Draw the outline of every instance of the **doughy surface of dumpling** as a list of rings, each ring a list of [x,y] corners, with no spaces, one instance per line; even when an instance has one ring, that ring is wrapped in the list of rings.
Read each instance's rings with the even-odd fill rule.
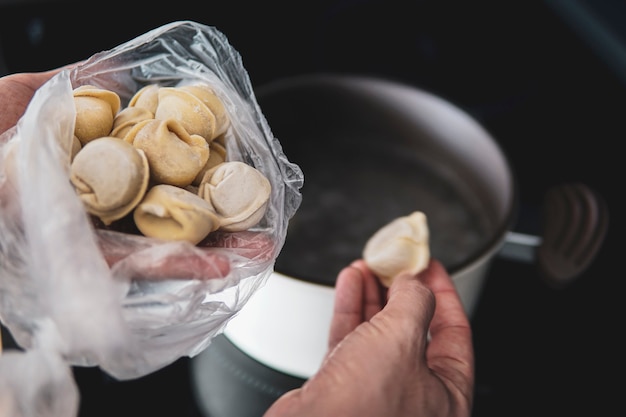
[[[112,128],[114,118],[120,108],[121,102],[119,97],[115,92],[108,90],[99,88],[89,85],[86,85],[75,88],[73,92],[75,107],[76,107],[75,134],[82,144],[84,144],[99,137],[108,136]]]
[[[89,142],[77,152],[70,167],[70,179],[88,212],[98,217],[107,225],[131,212],[143,197],[147,189],[149,178],[149,171],[148,162],[144,153],[121,139],[113,137],[102,137]]]
[[[167,119],[173,119],[179,122],[190,135],[198,135],[203,137],[207,142],[215,137],[216,127],[216,117],[203,101],[191,93],[176,87],[163,87],[158,90],[158,104],[154,114],[156,119],[166,120]]]
[[[137,91],[129,101],[128,107],[133,107],[142,108],[148,110],[150,113],[155,114],[158,103],[158,92],[159,88],[160,88],[158,84],[148,84]]]
[[[226,161],[227,154],[227,150],[223,144],[219,142],[214,140],[209,145],[209,158],[207,162],[197,175],[192,183],[193,185],[198,186],[201,182],[205,175],[207,171]]]
[[[216,137],[222,135],[227,129],[230,124],[230,120],[225,107],[222,101],[208,85],[204,84],[193,84],[180,87],[180,89],[188,92],[195,96],[202,101],[213,114],[215,117],[215,126],[213,135],[207,138],[208,142],[212,140]]]
[[[221,229],[227,231],[239,231],[248,229],[258,223],[265,214],[271,190],[271,185],[268,179],[259,171],[253,167],[238,161],[223,162],[207,172],[199,186],[198,194],[204,199],[209,202],[220,217]]]
[[[184,187],[192,183],[192,182],[209,159],[209,144],[204,138],[198,135],[191,135],[184,129],[180,123],[173,119],[161,120],[154,119],[139,122],[125,135],[124,140],[133,144],[136,148],[141,149],[145,152],[150,164],[151,174],[151,179],[158,183],[162,183]]]
[[[139,230],[146,236],[167,240],[185,240],[195,245],[201,241],[211,232],[219,228],[219,221],[210,204],[195,194],[182,188],[166,184],[162,184],[151,187],[142,202],[138,205],[133,214],[135,223]]]
[[[397,218],[384,226],[368,239],[363,251],[363,258],[368,266],[377,276],[383,285],[389,287],[396,276],[403,273],[416,274],[426,268],[430,259],[429,234],[426,215],[422,212],[416,211],[409,215]]]
[[[127,107],[118,112],[113,121],[112,130],[110,135],[123,139],[124,139],[127,133],[137,124],[143,121],[153,119],[154,115],[148,109],[141,107]]]

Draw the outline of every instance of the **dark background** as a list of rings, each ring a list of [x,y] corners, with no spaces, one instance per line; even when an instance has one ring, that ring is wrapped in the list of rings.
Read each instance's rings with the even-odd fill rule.
[[[477,369],[474,416],[507,416],[606,415],[622,406],[624,365],[623,324],[623,267],[618,258],[623,229],[623,143],[626,136],[626,3],[618,0],[560,1],[417,1],[371,0],[295,2],[259,1],[255,2],[178,0],[165,5],[133,0],[96,3],[59,1],[0,1],[0,74],[43,70],[74,62],[115,46],[164,23],[185,18],[218,27],[241,54],[254,86],[301,73],[326,72],[374,75],[426,89],[455,103],[479,120],[502,146],[516,174],[522,211],[518,228],[537,232],[535,216],[549,187],[579,180],[599,192],[611,212],[609,233],[597,258],[583,275],[560,290],[545,283],[534,265],[497,258],[492,266],[482,298],[473,318]],[[82,398],[81,415],[199,416],[192,394],[188,372],[189,358],[183,358],[160,371],[135,381],[116,382],[93,367],[74,370]]]

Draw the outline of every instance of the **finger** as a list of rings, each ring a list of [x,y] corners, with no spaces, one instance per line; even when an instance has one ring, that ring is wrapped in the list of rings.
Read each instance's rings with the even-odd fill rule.
[[[382,286],[382,285],[378,279],[366,264],[364,260],[360,259],[353,262],[351,265],[359,270],[362,276],[364,283],[364,294],[363,298],[364,302],[364,308],[363,321],[368,321],[381,310],[384,304],[385,297],[382,296],[386,293],[386,288]]]
[[[172,279],[185,280],[195,279],[200,280],[206,280],[226,277],[231,271],[230,259],[223,253],[195,251],[190,251],[186,248],[182,248],[174,245],[172,248],[154,247],[135,252],[114,263],[112,267],[115,276],[124,277],[137,280],[159,281]],[[162,253],[163,249],[171,249],[166,255]]]
[[[99,246],[107,262],[117,275],[132,279],[149,280],[178,279],[207,279],[222,278],[228,275],[235,264],[245,265],[252,273],[254,268],[250,265],[264,265],[271,260],[276,247],[271,237],[263,233],[251,232],[217,233],[201,245],[192,247],[182,242],[158,242],[142,236],[106,230],[98,230],[97,234]]]
[[[388,291],[388,299],[384,309],[385,316],[394,322],[393,328],[399,337],[412,341],[418,345],[415,346],[421,346],[422,352],[426,345],[428,328],[431,320],[435,311],[435,298],[433,293],[424,284],[420,282],[417,276],[409,274],[402,274],[395,277]]]
[[[362,262],[357,261],[342,270],[338,275],[336,282],[334,308],[329,335],[329,352],[333,350],[340,342],[360,324],[368,320],[382,308],[379,287],[376,280]]]
[[[450,327],[470,328],[469,320],[452,279],[439,261],[433,259],[426,270],[422,272],[419,276],[420,281],[433,292],[437,303],[437,308],[431,324],[431,332],[435,333]]]
[[[473,354],[472,335],[470,323],[454,284],[451,278],[441,263],[436,260],[431,260],[428,269],[419,275],[419,279],[433,292],[436,302],[436,306],[430,327],[430,341],[427,356],[429,367],[436,370],[439,374],[446,375],[449,379],[471,381],[473,377]]]

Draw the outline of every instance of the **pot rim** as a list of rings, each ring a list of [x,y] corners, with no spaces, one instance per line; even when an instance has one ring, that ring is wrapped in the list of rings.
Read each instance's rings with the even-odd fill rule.
[[[334,285],[316,282],[274,271],[263,287],[259,288],[239,313],[226,326],[224,334],[235,346],[260,363],[287,374],[305,379],[313,375],[322,363],[327,350],[328,337],[334,302]],[[479,127],[483,128],[485,137],[491,141],[503,163],[510,182],[508,190],[510,198],[507,202],[508,206],[502,211],[503,217],[489,239],[460,263],[447,268],[457,286],[466,284],[469,295],[461,295],[467,314],[471,317],[476,301],[482,289],[482,283],[485,273],[491,261],[502,246],[518,215],[518,193],[516,180],[508,157],[492,135],[471,115],[447,100],[421,89],[409,85],[409,87],[430,95],[451,105],[458,111],[470,117]],[[406,85],[397,82],[374,77],[332,74],[308,74],[281,80],[262,86],[258,94],[269,94],[273,89],[313,82],[343,83],[347,81],[380,82],[406,87]]]
[[[255,90],[258,97],[269,94],[276,90],[317,83],[343,85],[351,83],[373,83],[411,89],[444,103],[460,113],[465,115],[479,127],[484,135],[494,147],[505,167],[510,180],[508,186],[510,197],[507,208],[503,210],[504,215],[500,223],[495,227],[491,237],[478,247],[463,260],[451,265],[447,265],[448,272],[452,275],[458,274],[465,270],[472,269],[473,265],[487,254],[494,252],[494,248],[501,247],[509,231],[513,230],[519,214],[519,197],[518,182],[509,157],[500,144],[477,118],[453,102],[418,86],[379,76],[350,73],[314,72],[279,79],[266,83]],[[293,278],[309,281],[308,277],[295,277]],[[333,285],[321,283],[325,285]]]

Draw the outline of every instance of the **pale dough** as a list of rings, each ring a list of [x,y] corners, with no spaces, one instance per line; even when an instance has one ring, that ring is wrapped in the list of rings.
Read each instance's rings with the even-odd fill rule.
[[[102,137],[93,140],[86,144],[75,156],[70,167],[70,180],[88,212],[98,217],[107,225],[131,212],[144,196],[148,187],[149,177],[149,168],[148,161],[143,151],[135,148],[127,142],[115,137]]]
[[[236,161],[222,163],[206,172],[199,186],[198,195],[211,204],[220,219],[220,229],[226,231],[239,231],[246,230],[257,224],[265,214],[271,193],[271,183],[259,170],[242,162]]]
[[[190,135],[197,135],[203,137],[208,142],[215,137],[216,127],[216,116],[206,105],[202,100],[194,95],[190,92],[176,87],[161,87],[158,91],[158,103],[154,115],[155,119],[163,120],[172,119],[177,120]]]
[[[141,232],[146,236],[167,240],[185,240],[195,245],[219,227],[219,220],[209,203],[198,196],[182,188],[166,184],[159,184],[150,188],[142,202],[138,205],[133,214],[135,223]]]
[[[195,134],[190,135],[178,121],[174,119],[159,120],[155,119],[150,119],[138,123],[125,135],[124,140],[130,143],[135,147],[144,151],[149,161],[151,178],[155,182],[184,187],[191,184],[200,171],[206,164],[209,158],[209,144],[203,137]]]
[[[74,103],[76,108],[75,131],[74,133],[83,145],[92,140],[104,136],[108,136],[112,128],[114,118],[120,109],[121,103],[119,96],[113,91],[95,87],[90,85],[84,85],[73,90]]]
[[[394,278],[400,274],[405,273],[416,274],[426,268],[430,259],[429,232],[426,215],[422,212],[416,211],[409,215],[397,218],[381,228],[367,241],[363,251],[363,258],[368,266],[386,287],[390,286]]]
[[[234,232],[246,230],[258,224],[266,213],[271,193],[271,182],[257,169],[243,162],[227,161],[226,135],[231,124],[226,107],[214,89],[202,82],[176,87],[163,87],[156,84],[146,85],[132,96],[127,107],[120,110],[121,100],[115,92],[88,85],[74,89],[74,99],[77,111],[75,137],[71,153],[71,182],[89,212],[108,225],[132,212],[135,224],[143,235],[168,240],[184,240],[197,244],[215,230]]]

